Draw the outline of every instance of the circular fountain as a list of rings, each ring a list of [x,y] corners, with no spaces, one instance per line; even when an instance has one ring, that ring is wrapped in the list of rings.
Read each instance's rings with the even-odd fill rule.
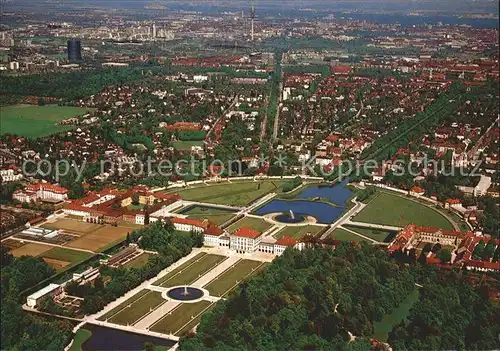
[[[296,214],[291,210],[290,209],[288,213],[285,212],[281,214],[274,216],[274,220],[275,220],[282,223],[291,224],[301,223],[305,221],[307,218],[306,216],[300,214]]]
[[[186,286],[181,287],[174,287],[165,292],[168,299],[176,300],[184,302],[192,302],[196,301],[200,299],[205,295],[205,291],[202,289]]]

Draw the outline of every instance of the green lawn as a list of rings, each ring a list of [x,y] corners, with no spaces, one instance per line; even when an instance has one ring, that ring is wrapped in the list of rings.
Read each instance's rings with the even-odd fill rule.
[[[240,260],[232,267],[227,270],[222,274],[217,277],[211,282],[204,287],[204,288],[208,290],[212,296],[223,297],[234,288],[237,284],[243,280],[249,275],[256,271],[258,267],[262,265],[262,262],[250,260]]]
[[[385,242],[387,238],[394,234],[390,231],[388,231],[377,229],[363,228],[355,226],[345,225],[343,225],[344,227],[361,234],[380,242]]]
[[[191,284],[227,258],[227,257],[218,255],[208,254],[199,259],[198,261],[182,270],[178,270],[175,274],[171,275],[160,284],[160,286],[165,287],[170,287],[184,285],[189,285]],[[155,285],[159,285],[156,282]]]
[[[123,265],[124,268],[139,268],[147,264],[148,260],[151,255],[147,253],[142,253],[142,254],[136,257],[132,260]]]
[[[278,239],[285,235],[287,235],[293,238],[298,240],[308,233],[311,233],[313,236],[323,229],[324,227],[312,225],[307,225],[305,226],[288,226],[284,228],[277,232],[274,236],[274,238]]]
[[[266,180],[262,181],[236,181],[230,183],[226,181],[216,184],[195,186],[191,188],[183,189],[170,189],[168,192],[178,193],[184,200],[238,206],[244,206],[269,193],[279,191],[279,187],[286,181],[281,180],[275,181]]]
[[[63,126],[54,124],[64,119],[70,118],[86,114],[91,109],[76,107],[71,107],[51,105],[44,106],[28,105],[14,105],[0,108],[1,134],[10,133],[22,136],[36,138],[46,136],[58,132],[68,130],[73,128],[73,126]]]
[[[203,141],[177,141],[173,142],[173,147],[178,150],[191,150],[191,147],[194,146],[199,146],[203,147]]]
[[[133,302],[132,304],[124,306],[122,310],[115,315],[108,319],[108,323],[109,322],[121,325],[133,324],[150,312],[151,309],[154,309],[166,301],[162,296],[160,292],[153,291],[149,291],[140,298]]]
[[[185,303],[180,305],[180,306],[153,325],[150,329],[152,331],[167,334],[174,334],[179,331],[183,329],[183,328],[212,304],[212,302],[205,301],[201,301],[196,303]]]
[[[42,254],[42,257],[54,259],[68,262],[75,263],[83,261],[89,258],[93,254],[86,252],[80,251],[63,248],[59,247],[56,247]]]
[[[92,334],[89,330],[84,329],[80,328],[76,333],[74,337],[73,342],[70,348],[69,347],[69,351],[81,351],[83,343],[90,338]]]
[[[145,205],[141,204],[133,205],[135,204],[131,204],[126,207],[127,209],[132,211],[141,210],[145,207],[143,206]]]
[[[242,227],[248,227],[258,231],[262,233],[266,231],[268,229],[272,227],[272,224],[271,224],[260,218],[250,217],[243,217],[243,218],[230,226],[226,229],[231,233]]]
[[[387,341],[388,333],[392,331],[394,325],[399,323],[405,319],[409,316],[410,310],[414,304],[419,298],[419,290],[417,289],[410,293],[406,299],[402,301],[396,309],[390,314],[384,316],[381,321],[375,321],[374,326],[375,333],[374,338],[381,341]]]
[[[202,312],[204,313],[199,315],[194,318],[187,324],[179,330],[176,333],[177,336],[182,336],[186,333],[190,331],[197,326],[200,322],[201,318],[203,314],[208,312],[209,311],[214,307],[215,307],[215,304],[212,304]]]
[[[131,304],[145,295],[151,291],[146,289],[143,290],[131,297],[121,304],[100,317],[96,320],[103,321],[104,321],[109,318],[116,314],[127,306]]]
[[[194,206],[187,211],[181,213],[186,215],[190,218],[202,219],[206,219],[218,225],[220,225],[232,218],[235,214],[234,212],[226,210],[221,209],[204,207],[200,206]]]
[[[343,241],[355,241],[359,242],[364,241],[369,241],[365,239],[341,228],[336,228],[330,236],[331,240],[332,239]]]
[[[357,215],[352,219],[355,221],[402,227],[408,224],[415,224],[421,226],[426,226],[452,230],[453,226],[445,217],[435,210],[413,200],[400,196],[390,194],[383,192],[379,192],[379,194]]]
[[[176,275],[180,272],[184,270],[188,267],[195,264],[196,263],[203,257],[207,255],[207,253],[203,252],[201,252],[189,260],[185,262],[181,265],[171,271],[153,283],[153,285],[160,285],[164,282]]]

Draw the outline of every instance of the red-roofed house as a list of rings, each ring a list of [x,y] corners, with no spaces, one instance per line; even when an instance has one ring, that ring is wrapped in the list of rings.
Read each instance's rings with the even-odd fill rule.
[[[425,194],[425,190],[417,186],[413,186],[409,191],[409,195],[412,196],[417,197],[417,198]]]
[[[230,247],[239,253],[254,252],[257,250],[262,238],[262,233],[251,228],[245,227],[241,227],[234,232],[230,236]]]
[[[454,208],[461,207],[462,205],[461,201],[458,199],[452,199],[450,198],[445,201],[444,206],[446,209],[450,208]]]
[[[49,183],[38,183],[29,185],[24,191],[17,190],[13,195],[13,199],[22,202],[28,202],[32,200],[37,201],[35,200],[63,201],[68,199],[67,195],[68,191],[67,189],[58,185],[54,185]]]
[[[280,255],[287,249],[285,248],[292,248],[296,246],[297,245],[297,241],[293,238],[287,235],[284,235],[284,236],[277,240],[274,244],[274,254],[279,256]]]

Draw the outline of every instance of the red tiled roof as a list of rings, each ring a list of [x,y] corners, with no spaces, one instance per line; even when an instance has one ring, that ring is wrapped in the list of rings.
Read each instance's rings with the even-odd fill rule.
[[[42,190],[59,194],[64,194],[68,192],[69,191],[65,188],[58,185],[49,184],[41,183],[35,183],[37,184],[32,184],[27,187],[28,192],[29,191],[37,191]]]
[[[277,240],[275,244],[278,245],[290,247],[292,247],[296,245],[297,241],[291,237],[287,235],[284,235],[284,236]]]
[[[172,218],[171,219],[172,223],[191,225],[191,226],[195,226],[206,229],[207,228],[209,224],[207,220],[202,220],[190,218],[178,218],[174,217]]]
[[[241,237],[245,237],[249,238],[254,239],[260,236],[261,234],[262,233],[251,228],[245,227],[241,227],[234,232],[233,235]]]
[[[413,186],[410,190],[411,192],[420,193],[424,193],[425,191],[425,190],[417,186]]]

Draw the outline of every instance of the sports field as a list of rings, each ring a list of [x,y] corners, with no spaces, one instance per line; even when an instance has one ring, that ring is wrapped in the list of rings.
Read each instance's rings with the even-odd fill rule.
[[[149,291],[140,297],[130,304],[121,304],[122,308],[119,312],[109,318],[108,321],[109,322],[121,325],[133,324],[150,312],[150,310],[156,308],[163,303],[167,301],[161,297],[161,293],[156,291]]]
[[[223,261],[227,259],[227,257],[218,255],[211,254],[207,254],[202,257],[188,266],[182,269],[168,273],[166,277],[162,277],[161,283],[155,282],[154,285],[159,285],[163,287],[170,287],[182,285],[189,285],[196,281],[202,276],[215,267]]]
[[[355,226],[345,225],[344,226],[344,227],[373,239],[380,242],[387,242],[388,238],[392,237],[394,233],[390,231],[388,231],[377,229],[363,228]]]
[[[263,263],[258,261],[248,260],[240,260],[232,267],[227,270],[222,274],[217,277],[203,288],[208,290],[212,296],[222,297],[226,295],[242,281],[249,276],[257,271],[257,270]]]
[[[0,108],[1,133],[9,133],[21,136],[34,138],[46,136],[58,132],[68,130],[73,128],[73,126],[66,126],[56,125],[56,123],[64,119],[70,118],[86,114],[91,109],[76,107],[71,107],[52,105],[40,106],[19,104]]]
[[[364,241],[369,241],[365,239],[341,228],[337,228],[330,234],[330,238],[335,240],[344,241],[355,241],[359,242]]]
[[[324,227],[312,225],[307,225],[305,226],[289,226],[285,227],[279,231],[275,234],[274,233],[274,238],[277,239],[281,238],[282,236],[287,235],[297,240],[301,238],[308,233],[311,233],[313,236],[324,228]]]
[[[189,324],[197,317],[203,313],[213,302],[203,301],[193,303],[185,303],[180,305],[169,314],[164,317],[158,321],[149,328],[152,331],[167,334],[175,334],[185,328]]]
[[[175,149],[184,151],[189,150],[194,146],[203,146],[203,141],[175,141],[174,143],[173,141],[173,146]]]
[[[276,181],[267,180],[263,181],[235,181],[230,183],[226,181],[216,184],[195,186],[195,187],[184,189],[172,189],[168,192],[174,192],[179,194],[184,200],[238,206],[244,206],[265,195],[273,191],[278,192],[279,188],[285,181],[280,180]]]
[[[54,247],[53,246],[35,243],[26,243],[26,244],[20,247],[15,249],[10,252],[13,256],[17,257],[26,256],[31,256],[35,257],[40,255],[52,249]]]
[[[452,230],[453,226],[445,217],[435,210],[420,203],[404,197],[383,192],[379,192],[379,194],[357,215],[352,219],[355,221],[402,227],[408,224],[415,224],[421,226],[426,226]]]
[[[127,233],[132,231],[131,228],[107,226],[102,226],[98,229],[81,236],[77,239],[66,245],[66,246],[71,247],[82,249],[89,250],[96,252],[102,251],[105,248],[107,248],[114,243],[126,237]]]
[[[272,224],[271,224],[260,218],[250,217],[243,217],[242,219],[233,224],[226,229],[231,233],[242,227],[248,227],[258,231],[262,233],[266,231],[268,229],[272,227]]]
[[[232,218],[235,214],[234,212],[222,209],[206,207],[202,206],[193,206],[180,212],[181,213],[188,216],[188,218],[192,218],[201,219],[201,220],[206,219],[218,225],[222,224]]]

